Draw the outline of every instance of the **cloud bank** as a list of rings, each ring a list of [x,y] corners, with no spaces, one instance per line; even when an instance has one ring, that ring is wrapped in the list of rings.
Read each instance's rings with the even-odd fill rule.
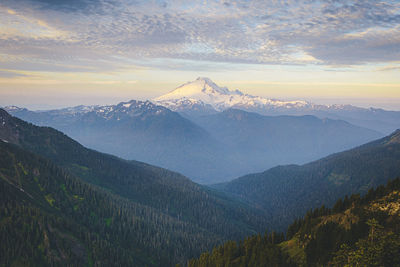
[[[171,59],[235,63],[301,65],[309,64],[329,65],[396,64],[400,61],[400,3],[396,1],[343,1],[339,0],[313,1],[183,1],[97,0],[5,0],[0,3],[0,64],[3,69],[11,69],[65,71],[112,71],[129,66],[133,60],[137,64],[154,59]]]

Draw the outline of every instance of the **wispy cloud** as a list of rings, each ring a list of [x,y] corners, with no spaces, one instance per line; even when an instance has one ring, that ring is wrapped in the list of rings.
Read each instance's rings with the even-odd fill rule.
[[[88,0],[4,0],[0,6],[0,54],[15,55],[19,60],[8,60],[1,58],[0,65],[18,68],[69,71],[93,71],[118,69],[125,63],[118,60],[122,58],[136,62],[160,59],[170,59],[223,62],[269,64],[353,65],[375,63],[388,63],[400,60],[400,3],[396,1],[346,1],[342,0],[316,1],[243,1],[194,1]]]
[[[379,71],[399,71],[400,69],[400,65],[387,65],[389,66],[382,67],[377,70]]]
[[[6,70],[0,70],[0,77],[3,78],[10,78],[23,77],[27,77],[27,75],[25,75],[25,74],[14,71]]]

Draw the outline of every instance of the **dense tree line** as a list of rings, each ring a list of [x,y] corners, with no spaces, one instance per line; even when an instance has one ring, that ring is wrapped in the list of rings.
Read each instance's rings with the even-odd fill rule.
[[[261,211],[253,208],[245,203],[236,201],[220,193],[192,182],[180,174],[140,162],[123,160],[113,156],[97,152],[86,148],[62,133],[49,127],[39,127],[10,116],[6,114],[8,134],[4,139],[13,141],[24,149],[42,156],[88,183],[100,186],[115,194],[141,204],[155,208],[164,213],[197,226],[211,231],[216,234],[236,238],[242,238],[247,235],[261,231],[266,225],[265,217]]]
[[[337,201],[333,208],[328,209],[324,206],[308,211],[304,217],[296,220],[289,226],[285,237],[281,234],[271,233],[263,236],[255,235],[240,242],[230,241],[221,246],[216,247],[210,252],[203,253],[199,258],[190,260],[188,264],[195,267],[212,266],[348,266],[400,266],[400,211],[396,208],[400,202],[400,178],[397,178],[386,185],[371,189],[362,197],[358,194],[347,196]],[[392,211],[385,209],[388,207],[394,207]]]
[[[199,254],[200,250],[205,250],[223,241],[224,236],[164,213],[153,207],[140,204],[114,194],[108,190],[86,183],[49,161],[22,150],[15,146],[0,141],[0,235],[2,241],[0,245],[0,265],[9,266],[16,264],[36,266],[41,265],[65,265],[75,266],[84,264],[98,266],[170,266]]]
[[[335,256],[329,264],[333,266],[369,266],[400,266],[400,234],[392,231],[383,231],[384,227],[381,226],[376,219],[371,219],[366,223],[370,226],[368,237],[359,240],[352,246],[347,245],[346,243],[341,245],[339,250],[335,253]]]
[[[278,244],[284,240],[284,235],[273,232],[271,233],[266,233],[263,235],[257,235],[249,237],[240,242],[230,241],[221,246],[214,248],[209,254],[208,252],[204,253],[197,259],[193,259],[188,262],[189,267],[203,267],[210,266],[208,267],[216,266],[220,267],[227,266],[241,266],[245,267],[250,266],[256,267],[267,266],[295,266],[288,256],[280,248]]]
[[[230,238],[241,238],[265,228],[265,218],[260,212],[213,190],[196,184],[179,174],[136,161],[126,161],[113,156],[87,149],[58,131],[47,127],[38,127],[10,116],[0,109],[0,115],[5,123],[0,129],[0,138],[14,144],[8,144],[0,141],[0,181],[3,185],[2,205],[13,205],[15,212],[35,210],[41,215],[34,217],[25,217],[23,212],[12,214],[6,218],[22,216],[23,224],[32,225],[31,229],[39,229],[41,242],[45,239],[52,243],[50,253],[37,249],[40,245],[27,243],[43,259],[59,262],[71,254],[71,265],[74,265],[75,254],[65,251],[85,251],[77,254],[82,262],[90,263],[94,258],[93,265],[169,265],[184,261]],[[17,242],[23,242],[23,235],[4,230],[1,235]],[[3,255],[14,255],[10,258],[2,257],[2,263],[18,261],[21,257],[16,257],[10,246]],[[6,223],[8,228],[19,228],[14,223],[18,219],[4,219],[0,221]],[[38,219],[51,222],[46,224],[38,223]],[[66,246],[57,245],[61,242]]]

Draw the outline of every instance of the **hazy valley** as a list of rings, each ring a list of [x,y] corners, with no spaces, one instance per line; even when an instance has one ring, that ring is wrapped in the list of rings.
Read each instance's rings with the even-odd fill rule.
[[[396,123],[400,124],[400,112],[379,111],[335,106],[323,109],[337,109],[339,113],[346,112],[353,117],[362,117],[354,124],[336,119],[337,115],[328,115],[305,101],[284,102],[245,95],[237,91],[232,92],[225,88],[220,88],[208,78],[199,78],[177,88],[172,92],[153,101],[132,101],[106,106],[81,106],[57,110],[43,111],[33,111],[16,107],[7,107],[6,110],[15,116],[40,126],[50,126],[65,133],[84,145],[102,152],[113,154],[129,160],[138,160],[179,172],[200,183],[209,184],[225,181],[253,172],[259,172],[271,167],[284,164],[301,164],[372,141],[395,130]],[[209,114],[197,111],[198,107],[192,104],[184,107],[177,105],[185,100],[195,103],[200,101],[202,108],[206,104],[218,109]],[[366,120],[373,119],[376,115],[384,118],[380,121],[391,122],[391,128],[375,123],[371,129],[360,126]],[[254,104],[263,110],[263,114],[273,110],[279,110],[279,116],[269,116],[253,113]],[[303,115],[305,106],[309,107],[317,116]],[[179,103],[172,107],[170,102]],[[174,111],[159,105],[160,104],[173,109]]]

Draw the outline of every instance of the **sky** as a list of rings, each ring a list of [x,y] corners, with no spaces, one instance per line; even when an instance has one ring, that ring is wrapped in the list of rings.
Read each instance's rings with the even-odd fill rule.
[[[343,1],[339,0],[281,1],[194,1],[88,0],[0,0],[0,106],[15,105],[36,109],[44,109],[87,104],[111,104],[132,99],[150,99],[168,92],[182,84],[202,76],[208,77],[221,86],[225,86],[232,90],[238,89],[245,93],[284,100],[301,99],[324,104],[352,104],[365,107],[378,107],[400,111],[400,1]]]

